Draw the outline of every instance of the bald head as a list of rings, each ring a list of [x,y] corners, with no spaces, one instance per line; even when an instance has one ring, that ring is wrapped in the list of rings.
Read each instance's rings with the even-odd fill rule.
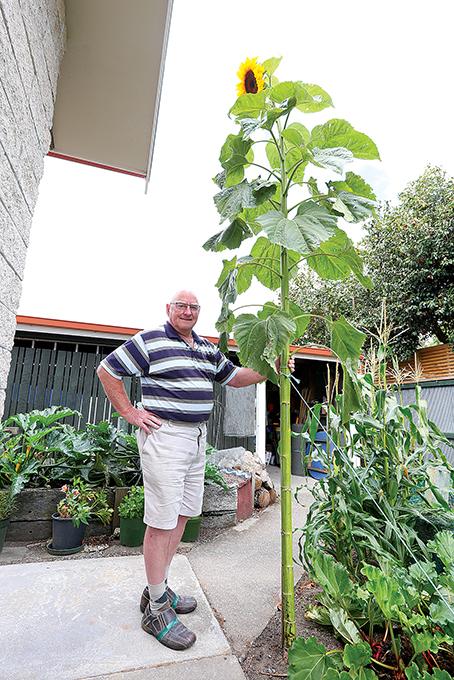
[[[180,335],[187,338],[192,335],[192,329],[198,320],[199,312],[199,305],[197,296],[192,292],[188,290],[180,290],[172,297],[170,302],[166,306],[167,315],[171,324]]]

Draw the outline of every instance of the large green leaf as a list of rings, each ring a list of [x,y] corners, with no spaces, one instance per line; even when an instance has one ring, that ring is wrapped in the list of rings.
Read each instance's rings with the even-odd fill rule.
[[[297,210],[298,222],[300,228],[323,230],[318,232],[320,236],[318,242],[324,241],[333,234],[337,225],[337,217],[324,207],[312,200],[306,200],[299,205]]]
[[[344,168],[346,163],[352,162],[353,158],[353,155],[351,151],[343,147],[334,147],[324,148],[314,147],[312,150],[312,163],[320,167],[329,169],[341,174],[344,172]]]
[[[300,83],[305,93],[304,101],[301,96],[297,108],[305,113],[317,112],[334,105],[328,93],[319,86],[315,84]]]
[[[327,654],[327,651],[323,644],[317,642],[316,637],[310,637],[306,640],[297,637],[288,653],[289,668],[288,666],[288,680],[324,680],[326,674],[329,668],[335,670],[341,667],[340,660],[335,656]]]
[[[266,145],[265,149],[268,161],[272,169],[276,169],[280,168],[280,164],[281,164],[279,152],[274,141],[269,141]]]
[[[314,205],[310,204],[292,219],[284,216],[280,211],[272,210],[257,218],[257,222],[262,226],[269,240],[273,243],[303,254],[310,252],[317,248],[321,242],[329,239],[333,231],[333,227],[327,229],[325,225],[331,224],[335,225],[336,218],[322,208],[318,209],[318,205],[314,210]],[[318,214],[324,222],[316,218]]]
[[[216,284],[221,298],[225,306],[236,301],[238,295],[244,292],[248,289],[251,283],[253,273],[251,267],[245,266],[245,263],[249,261],[249,257],[239,259],[235,256],[232,260],[223,260],[223,269],[219,278]]]
[[[372,288],[371,280],[363,274],[363,263],[361,258],[358,254],[351,240],[343,230],[337,228],[330,239],[321,243],[318,249],[307,258],[308,265],[324,279],[337,280],[346,279],[352,272],[366,288]]]
[[[245,94],[240,96],[230,110],[229,114],[233,115],[240,119],[243,118],[257,118],[262,114],[263,114],[266,108],[266,95],[264,91],[254,94]]]
[[[269,95],[272,100],[277,103],[281,103],[290,98],[295,98],[297,106],[301,98],[304,97],[304,90],[298,82],[286,81],[285,82],[281,82],[271,88],[269,92]]]
[[[341,606],[348,601],[353,591],[353,585],[350,580],[349,575],[345,567],[328,554],[317,550],[312,556],[312,567],[316,580],[326,593],[337,603]]]
[[[226,249],[236,249],[246,239],[252,236],[253,233],[249,226],[240,218],[236,218],[226,229],[212,236],[203,244],[203,248],[208,251],[220,252]]]
[[[238,344],[240,360],[242,364],[251,368],[276,383],[275,361],[285,347],[289,345],[291,339],[295,333],[295,324],[289,316],[282,312],[277,312],[263,319],[251,314],[240,315],[237,319],[234,326],[234,335]]]
[[[451,568],[454,564],[454,534],[450,531],[445,530],[437,533],[436,538],[428,543],[428,547],[430,551],[438,556],[446,568]]]
[[[312,130],[311,137],[311,146],[323,149],[338,147],[343,147],[351,151],[354,157],[367,160],[380,159],[376,144],[365,134],[355,130],[351,124],[344,120],[340,119],[331,119],[324,124],[317,126]]]
[[[365,334],[358,330],[342,316],[331,324],[331,350],[344,362],[348,359],[355,360],[359,359],[362,347],[366,338]]]
[[[358,222],[363,221],[371,216],[377,203],[367,198],[344,191],[340,191],[337,196],[335,201],[333,204],[333,210],[341,214],[344,219],[349,222]]]
[[[362,639],[358,630],[354,623],[349,618],[345,610],[334,607],[330,607],[329,612],[330,621],[335,630],[340,634],[343,639],[350,643],[359,643]]]
[[[343,658],[344,664],[349,668],[355,670],[370,664],[372,656],[372,651],[370,645],[366,642],[360,642],[359,640],[357,644],[347,644],[344,649]]]
[[[295,122],[287,126],[287,128],[282,131],[282,136],[286,142],[294,146],[304,146],[309,142],[310,138],[310,133],[305,126],[298,122]]]
[[[296,325],[295,334],[291,341],[298,340],[305,332],[310,322],[311,318],[310,313],[305,313],[297,304],[292,301],[289,301],[289,308],[288,313]],[[264,304],[262,310],[257,313],[257,316],[262,319],[266,318],[275,313],[281,311],[281,308],[273,302],[271,301]]]
[[[272,57],[262,62],[262,65],[266,72],[271,76],[275,71],[278,67],[282,59],[282,57],[276,58],[278,57]]]
[[[239,184],[230,187],[226,187],[214,196],[214,201],[221,218],[221,223],[227,219],[233,219],[245,208],[253,208],[261,204],[269,198],[273,196],[276,190],[276,185],[271,182],[265,182],[260,180],[256,180],[250,183],[246,179]]]
[[[361,571],[367,578],[366,587],[373,595],[386,620],[396,620],[399,616],[399,610],[403,608],[405,604],[405,599],[403,595],[398,580],[391,575],[383,573],[378,568],[371,565],[364,565]]]
[[[229,187],[242,181],[244,177],[244,167],[253,161],[253,152],[251,148],[252,142],[249,140],[244,140],[241,135],[235,135],[229,134],[221,150],[219,160],[226,173],[224,186]]]
[[[280,287],[281,279],[280,273],[281,267],[281,259],[280,261],[281,251],[280,246],[272,243],[265,237],[259,237],[251,250],[251,256],[254,261],[253,273],[262,284],[271,290],[275,290]],[[299,254],[293,251],[288,251],[288,263],[290,268],[292,268],[292,276],[296,271],[296,265],[300,258]]]
[[[342,191],[347,191],[359,196],[375,201],[376,200],[376,196],[369,184],[368,185],[362,177],[352,172],[347,172],[345,179],[338,181],[328,182],[328,186],[334,188],[337,192]]]

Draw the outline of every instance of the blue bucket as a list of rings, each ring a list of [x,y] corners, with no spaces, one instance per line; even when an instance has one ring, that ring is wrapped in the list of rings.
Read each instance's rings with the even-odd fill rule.
[[[306,454],[309,458],[307,465],[308,472],[311,477],[318,480],[328,477],[328,471],[322,461],[311,457],[318,452],[315,447],[308,442],[306,445]],[[327,433],[324,431],[320,431],[316,433],[315,439],[315,443],[321,445],[321,447],[326,453],[327,447]],[[312,455],[310,454],[312,449]]]

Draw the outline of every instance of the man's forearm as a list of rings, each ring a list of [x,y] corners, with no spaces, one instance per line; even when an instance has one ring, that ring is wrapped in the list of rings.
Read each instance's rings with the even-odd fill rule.
[[[114,408],[121,416],[125,417],[132,412],[134,408],[129,399],[124,386],[123,380],[119,380],[110,375],[102,366],[97,369],[97,374],[103,386],[106,395]]]
[[[228,386],[238,388],[247,386],[263,382],[266,380],[266,377],[255,371],[251,369],[246,367],[239,368],[239,370],[232,379],[232,380],[227,383]]]

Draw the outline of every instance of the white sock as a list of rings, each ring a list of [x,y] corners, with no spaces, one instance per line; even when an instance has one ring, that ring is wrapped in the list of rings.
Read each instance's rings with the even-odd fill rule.
[[[153,614],[156,612],[167,602],[166,585],[165,581],[158,584],[148,584],[148,590],[150,598],[150,608]]]

